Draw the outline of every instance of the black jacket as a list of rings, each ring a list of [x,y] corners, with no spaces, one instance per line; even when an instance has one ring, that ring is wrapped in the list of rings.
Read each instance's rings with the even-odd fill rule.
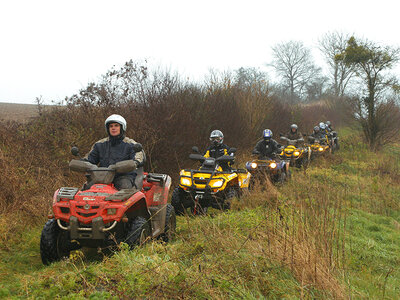
[[[263,139],[264,140],[260,140],[256,145],[253,151],[253,154],[260,154],[260,156],[264,156],[269,158],[273,158],[274,154],[275,154],[281,151],[280,145],[273,139],[272,139],[268,142]]]
[[[228,153],[230,149],[226,144],[222,144],[215,146],[216,145],[211,145],[206,151],[204,154],[205,157],[211,157],[216,159],[217,158],[224,155],[228,155]]]
[[[133,148],[133,145],[137,143],[129,138],[123,136],[118,138],[112,138],[108,137],[98,141],[93,145],[91,151],[86,155],[85,159],[91,163],[99,166],[100,167],[108,167],[108,166],[124,160],[129,160],[131,159],[135,161],[138,167],[143,166],[145,158],[144,151],[136,153]],[[124,175],[132,175],[133,177],[137,176],[135,172],[131,172],[126,174],[116,174],[115,178]]]
[[[321,142],[326,141],[326,133],[324,133],[320,131],[320,132],[315,133],[314,131],[311,135],[310,135],[308,139],[310,140],[308,141],[314,143],[316,139],[317,141],[317,139],[321,141]]]
[[[216,159],[224,155],[229,155],[229,153],[230,147],[229,147],[225,144],[220,144],[218,145],[212,145],[208,148],[204,154],[204,157],[211,157]],[[228,163],[224,162],[226,163],[221,163],[220,165],[223,170],[229,170],[232,163]]]
[[[286,136],[287,138],[291,140],[295,140],[302,139],[303,137],[301,133],[302,132],[297,131],[294,133],[291,131],[289,131]]]
[[[291,140],[298,140],[295,145],[297,147],[301,146],[304,142],[303,136],[302,136],[301,132],[297,131],[294,133],[291,131],[288,132],[290,133],[287,133],[286,137]]]

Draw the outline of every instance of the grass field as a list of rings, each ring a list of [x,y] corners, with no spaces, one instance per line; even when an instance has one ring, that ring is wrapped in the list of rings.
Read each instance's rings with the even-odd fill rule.
[[[26,122],[28,121],[32,118],[38,116],[38,109],[37,105],[33,104],[24,104],[8,103],[0,102],[0,121],[13,121]]]

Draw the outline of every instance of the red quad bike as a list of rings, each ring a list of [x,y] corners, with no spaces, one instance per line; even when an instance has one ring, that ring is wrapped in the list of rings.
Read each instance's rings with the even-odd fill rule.
[[[52,209],[53,213],[42,230],[40,244],[41,261],[46,265],[69,256],[70,251],[85,247],[95,248],[100,247],[112,247],[121,242],[125,242],[132,248],[143,243],[150,238],[160,238],[166,242],[170,240],[175,232],[176,226],[176,218],[174,208],[167,201],[171,180],[169,176],[164,174],[144,173],[142,168],[136,169],[137,176],[135,182],[136,188],[117,190],[112,183],[116,173],[127,173],[135,170],[135,165],[133,160],[122,161],[108,167],[98,167],[86,161],[78,160],[72,160],[69,165],[70,169],[77,172],[87,173],[87,177],[94,183],[89,189],[83,190],[73,187],[62,187],[54,193]],[[137,143],[134,147],[136,152],[141,151],[143,147]],[[79,155],[77,147],[73,147],[71,151],[74,155]]]

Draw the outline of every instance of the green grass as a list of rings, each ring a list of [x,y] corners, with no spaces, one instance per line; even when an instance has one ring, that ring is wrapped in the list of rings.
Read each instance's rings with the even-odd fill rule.
[[[346,249],[348,254],[347,260],[348,272],[347,278],[349,287],[354,295],[358,297],[374,299],[380,298],[395,299],[399,297],[400,293],[400,229],[399,225],[393,218],[384,216],[367,213],[359,210],[353,209],[348,220],[348,233]]]
[[[3,280],[0,295],[5,296],[54,298],[55,296],[69,298],[96,297],[100,299],[112,297],[157,297],[166,298],[182,296],[192,298],[239,298],[254,299],[266,296],[272,298],[299,298],[302,288],[288,269],[267,259],[261,252],[257,254],[252,247],[252,242],[246,243],[246,239],[251,235],[256,225],[263,220],[263,208],[252,210],[234,211],[223,214],[217,214],[212,217],[190,218],[178,217],[178,236],[175,241],[169,244],[154,242],[131,251],[125,248],[115,254],[96,261],[74,255],[72,259],[52,264],[48,267],[41,266],[38,247],[40,228],[35,229],[31,234],[23,236],[21,244],[26,245],[16,253],[2,253],[2,266],[8,266],[1,273],[13,276]],[[313,288],[304,288],[303,293],[311,296],[321,294]],[[88,255],[95,256],[93,252]]]
[[[104,256],[93,251],[75,252],[69,259],[47,266],[40,264],[39,243],[41,226],[33,226],[18,232],[6,245],[0,248],[0,298],[85,299],[155,298],[224,299],[283,299],[324,299],[328,298],[397,299],[400,294],[400,185],[398,176],[400,147],[394,144],[378,153],[371,153],[362,143],[359,137],[353,130],[345,129],[341,134],[342,149],[333,156],[315,161],[307,171],[294,171],[290,181],[279,188],[269,188],[267,192],[257,191],[233,203],[231,212],[213,211],[206,217],[178,217],[177,237],[169,244],[154,241],[131,251],[122,244],[121,249],[112,255]]]

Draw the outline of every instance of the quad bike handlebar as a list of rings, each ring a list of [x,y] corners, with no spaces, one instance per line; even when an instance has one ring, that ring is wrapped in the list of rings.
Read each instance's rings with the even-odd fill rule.
[[[303,138],[297,139],[292,140],[284,136],[280,137],[281,140],[287,141],[289,145],[294,145],[299,142],[304,142],[304,139]]]
[[[81,160],[71,160],[69,166],[71,170],[82,173],[86,173],[86,172],[90,173],[90,177],[94,183],[110,184],[113,180],[116,173],[128,173],[134,171],[137,167],[136,163],[132,160],[127,160],[118,162],[115,164],[108,167],[99,167],[87,161]]]
[[[134,171],[137,167],[135,162],[132,160],[126,160],[118,162],[115,164],[111,165],[108,167],[99,167],[87,161],[81,160],[75,160],[75,159],[70,161],[69,166],[72,171],[81,172],[81,173],[88,172],[99,171],[103,171],[119,173],[126,173]]]
[[[224,155],[215,159],[215,163],[216,162],[227,162],[234,161],[235,159],[235,157],[233,156]],[[190,154],[189,157],[190,159],[199,161],[202,163],[207,159],[213,159],[215,158],[207,158],[202,155],[198,154]]]

